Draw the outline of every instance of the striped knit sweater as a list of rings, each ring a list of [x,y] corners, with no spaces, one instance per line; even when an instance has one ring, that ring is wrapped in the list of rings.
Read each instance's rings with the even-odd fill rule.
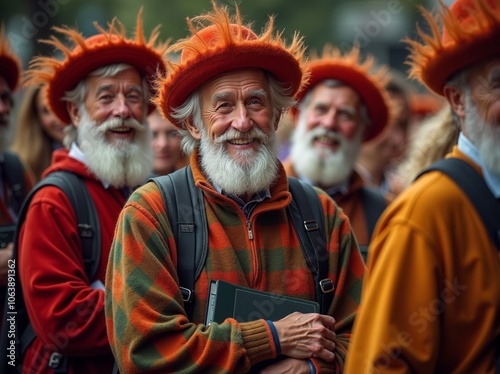
[[[122,372],[246,373],[250,371],[252,365],[277,356],[270,329],[263,319],[242,324],[231,318],[220,324],[203,325],[209,282],[214,278],[253,288],[312,300],[316,298],[313,278],[304,258],[292,223],[286,213],[286,207],[291,200],[285,173],[282,167],[276,182],[271,188],[271,197],[258,204],[247,219],[234,201],[216,192],[201,172],[196,151],[190,159],[196,186],[203,190],[208,224],[208,254],[204,269],[195,285],[195,298],[193,320],[189,321],[185,314],[176,271],[178,249],[174,241],[161,193],[155,183],[148,183],[134,192],[119,217],[111,250],[106,279],[106,322],[111,345]],[[327,248],[330,254],[329,275],[335,284],[335,294],[328,313],[336,319],[337,346],[335,363],[330,363],[314,360],[316,371],[323,373],[342,372],[354,317],[360,301],[360,293],[365,267],[347,218],[328,196],[318,190],[324,210],[327,236]]]

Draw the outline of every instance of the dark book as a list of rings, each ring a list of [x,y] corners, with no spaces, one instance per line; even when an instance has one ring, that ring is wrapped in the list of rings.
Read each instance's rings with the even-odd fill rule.
[[[233,318],[240,322],[247,322],[262,319],[276,321],[296,311],[303,313],[319,313],[320,309],[318,302],[283,295],[275,294],[232,284],[221,280],[217,280],[210,283],[205,322],[207,326],[213,322],[221,323],[227,318]]]

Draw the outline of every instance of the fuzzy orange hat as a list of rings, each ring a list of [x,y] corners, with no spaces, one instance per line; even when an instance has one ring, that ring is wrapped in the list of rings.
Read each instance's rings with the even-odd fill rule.
[[[273,34],[273,18],[270,17],[266,30],[259,36],[252,31],[250,26],[243,26],[238,7],[234,16],[229,15],[226,8],[217,6],[212,0],[213,12],[187,20],[192,35],[188,38],[182,39],[170,47],[168,53],[182,52],[178,63],[168,62],[168,74],[159,77],[157,83],[158,96],[154,100],[163,115],[173,123],[178,123],[171,115],[172,109],[179,107],[189,96],[195,90],[210,78],[227,71],[243,68],[260,68],[268,71],[279,81],[290,88],[290,94],[294,95],[306,81],[307,75],[303,70],[303,62],[304,48],[302,39],[296,32],[289,47],[285,45],[280,33]]]
[[[5,36],[5,27],[2,22],[0,29],[0,75],[5,79],[8,86],[13,91],[17,88],[20,78],[22,67],[20,59],[11,50],[8,42]]]
[[[54,57],[39,56],[34,58],[26,75],[26,85],[35,84],[42,84],[47,86],[48,104],[55,115],[64,123],[70,123],[71,121],[66,109],[66,105],[62,98],[66,92],[76,87],[76,85],[90,73],[99,68],[113,64],[125,63],[135,67],[140,73],[149,80],[152,95],[154,95],[153,81],[155,73],[166,71],[166,65],[163,56],[167,48],[167,43],[156,44],[159,33],[159,25],[154,29],[146,42],[143,34],[142,25],[142,9],[138,15],[134,39],[126,39],[125,34],[125,29],[122,23],[115,19],[109,24],[109,30],[105,30],[96,23],[94,25],[99,33],[86,39],[75,29],[54,27],[54,30],[62,34],[74,44],[73,49],[68,48],[54,36],[44,42],[53,46],[61,51],[64,55],[64,60],[59,60]],[[152,102],[149,106],[149,112],[155,108]]]
[[[428,10],[420,8],[431,29],[431,34],[426,34],[418,27],[418,34],[423,42],[406,39],[411,53],[408,63],[411,67],[410,77],[418,79],[431,90],[439,95],[443,95],[443,88],[445,83],[453,74],[470,65],[493,56],[500,56],[500,2],[496,0],[456,0],[449,9],[439,0],[440,8],[435,19]]]
[[[342,54],[340,50],[329,45],[325,45],[321,58],[314,53],[307,65],[310,71],[310,79],[306,86],[295,96],[299,103],[313,87],[325,80],[332,79],[340,81],[353,88],[360,96],[367,107],[368,113],[372,123],[364,137],[363,141],[368,141],[376,137],[386,126],[390,118],[390,113],[387,94],[384,88],[390,79],[387,66],[382,66],[374,70],[375,60],[372,56],[368,56],[363,63],[360,60],[360,53],[359,48],[355,47],[349,52]],[[295,118],[298,113],[297,108],[292,108],[291,113]]]

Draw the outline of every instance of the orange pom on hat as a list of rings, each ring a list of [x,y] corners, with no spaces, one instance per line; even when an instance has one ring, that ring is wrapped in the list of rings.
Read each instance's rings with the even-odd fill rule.
[[[147,77],[150,84],[151,94],[154,95],[154,76],[158,71],[162,72],[167,71],[163,56],[167,48],[167,43],[155,44],[159,35],[159,25],[153,30],[148,40],[144,38],[142,27],[142,9],[138,15],[134,39],[126,39],[124,25],[115,19],[109,25],[109,30],[105,30],[96,23],[94,24],[99,33],[90,37],[85,38],[75,29],[54,27],[56,31],[62,34],[74,44],[73,49],[69,49],[59,40],[53,36],[44,42],[53,46],[63,52],[65,58],[61,61],[54,57],[39,56],[34,58],[30,65],[30,69],[26,74],[26,85],[33,84],[42,84],[47,86],[47,93],[48,103],[53,113],[64,123],[69,124],[71,121],[66,109],[66,103],[62,99],[65,93],[75,88],[77,84],[89,74],[99,68],[114,64],[124,63],[135,67],[143,77]],[[148,108],[150,113],[154,108],[152,102]]]
[[[304,48],[302,38],[295,33],[291,45],[287,47],[280,33],[273,34],[273,17],[269,18],[268,26],[261,36],[252,31],[250,26],[243,26],[237,6],[235,16],[231,17],[227,12],[227,8],[219,7],[212,0],[213,12],[196,17],[187,21],[192,34],[189,38],[182,39],[170,47],[168,53],[182,51],[179,63],[168,62],[168,73],[160,77],[157,82],[158,95],[154,101],[164,116],[178,126],[177,122],[171,115],[172,110],[179,107],[203,83],[221,73],[232,70],[246,68],[260,68],[269,72],[280,82],[289,88],[291,97],[297,92],[307,79],[307,74],[303,70],[303,62]]]
[[[390,113],[387,94],[384,88],[390,79],[387,67],[383,66],[374,71],[375,60],[372,56],[368,56],[363,63],[359,60],[360,54],[359,48],[355,47],[348,53],[342,54],[340,50],[327,44],[323,50],[322,57],[313,55],[307,66],[310,71],[310,78],[307,84],[296,96],[297,101],[300,102],[312,88],[323,81],[331,79],[341,81],[355,90],[361,98],[367,108],[371,124],[363,139],[364,142],[371,140],[381,133],[389,121],[390,117]],[[295,118],[298,113],[297,108],[292,108],[291,113]]]
[[[5,36],[5,27],[3,22],[0,29],[0,74],[5,80],[12,92],[17,88],[20,78],[22,67],[21,61],[17,55],[11,51],[10,46]]]
[[[418,34],[423,41],[422,43],[409,39],[405,40],[411,52],[408,63],[411,68],[410,77],[418,79],[432,91],[442,96],[444,84],[453,74],[470,65],[494,56],[500,56],[500,2],[496,0],[457,0],[449,9],[439,0],[440,10],[435,18],[425,9],[421,8],[422,12],[430,26],[431,34],[425,34],[419,27]]]

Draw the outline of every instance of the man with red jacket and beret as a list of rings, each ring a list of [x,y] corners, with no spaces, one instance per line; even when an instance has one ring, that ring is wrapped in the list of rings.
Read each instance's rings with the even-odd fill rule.
[[[68,198],[59,187],[47,186],[37,191],[28,209],[18,242],[18,270],[27,310],[36,338],[27,349],[22,364],[23,373],[52,373],[62,371],[73,373],[112,373],[114,361],[106,332],[104,308],[104,281],[109,250],[117,218],[128,197],[126,192],[141,184],[150,172],[152,164],[149,133],[146,116],[154,108],[148,101],[153,92],[151,75],[166,68],[162,59],[166,44],[157,45],[158,30],[154,31],[148,40],[142,33],[141,11],[139,14],[134,38],[127,38],[122,24],[115,20],[110,24],[109,31],[97,26],[99,33],[86,38],[72,28],[55,28],[75,46],[71,49],[54,36],[49,43],[62,51],[63,59],[42,56],[35,58],[27,75],[27,84],[41,84],[45,86],[51,111],[63,122],[70,124],[64,140],[65,148],[54,152],[52,165],[43,173],[43,178],[58,170],[66,170],[78,175],[91,195],[98,216],[101,241],[99,264],[95,278],[89,280],[82,258],[82,249],[76,217]]]

